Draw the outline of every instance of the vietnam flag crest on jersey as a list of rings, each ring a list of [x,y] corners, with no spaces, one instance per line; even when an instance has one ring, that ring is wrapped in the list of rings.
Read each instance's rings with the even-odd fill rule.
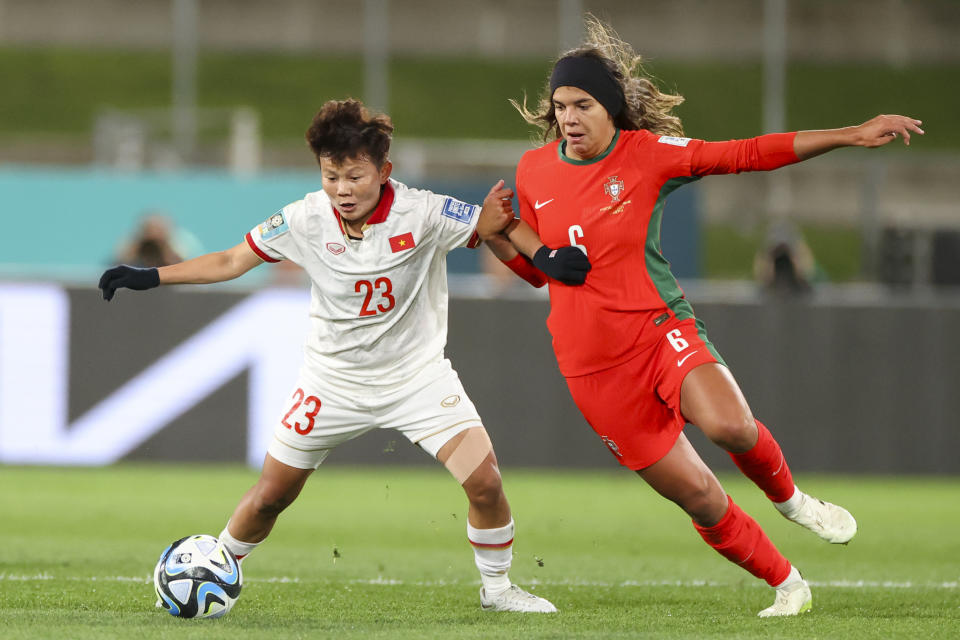
[[[403,234],[389,238],[389,242],[392,252],[394,253],[413,248],[415,245],[412,232],[408,232]]]

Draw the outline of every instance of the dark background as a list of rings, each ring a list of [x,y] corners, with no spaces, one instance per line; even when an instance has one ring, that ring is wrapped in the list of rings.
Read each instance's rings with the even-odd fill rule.
[[[955,416],[960,415],[960,335],[960,305],[907,301],[891,304],[832,304],[774,299],[755,303],[694,303],[713,341],[738,380],[756,416],[768,426],[780,442],[794,471],[958,473],[960,442]],[[450,303],[450,326],[447,352],[489,430],[499,459],[505,467],[617,467],[617,463],[579,414],[556,367],[544,321],[549,310],[546,301],[453,299]],[[244,297],[240,293],[161,290],[137,297],[136,304],[113,304],[106,314],[104,303],[89,289],[72,289],[69,420],[75,419],[153,361]],[[247,374],[241,374],[131,452],[127,459],[243,461],[246,444]],[[399,434],[391,431],[368,434],[334,451],[326,464],[432,464],[431,460]],[[707,462],[717,469],[734,468],[725,453],[688,426],[688,435]]]

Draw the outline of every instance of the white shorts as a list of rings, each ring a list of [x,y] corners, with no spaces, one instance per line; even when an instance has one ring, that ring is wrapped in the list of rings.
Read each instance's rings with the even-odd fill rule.
[[[483,426],[472,402],[466,394],[457,374],[447,358],[428,365],[408,382],[394,387],[382,388],[364,386],[348,387],[319,380],[315,374],[302,370],[293,392],[277,424],[268,452],[276,460],[295,468],[316,469],[333,448],[374,429],[395,429],[435,458],[440,448],[456,435],[468,428]]]

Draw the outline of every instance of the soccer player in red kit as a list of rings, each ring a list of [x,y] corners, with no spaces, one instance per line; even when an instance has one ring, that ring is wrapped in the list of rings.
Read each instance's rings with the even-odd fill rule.
[[[679,119],[669,113],[683,98],[663,93],[642,73],[638,56],[603,23],[588,19],[589,43],[562,56],[553,67],[548,92],[535,113],[515,103],[528,122],[542,126],[545,140],[557,139],[524,155],[517,168],[516,188],[522,222],[504,220],[504,232],[483,238],[499,258],[536,287],[549,282],[551,310],[548,322],[559,367],[581,412],[618,460],[687,512],[701,536],[715,550],[776,589],[775,603],[758,614],[762,617],[795,615],[810,610],[812,599],[808,584],[772,543],[755,520],[735,505],[681,431],[688,421],[702,430],[712,441],[727,450],[741,471],[758,485],[783,515],[832,543],[846,543],[856,534],[856,521],[844,508],[807,496],[796,487],[779,445],[764,425],[755,419],[737,384],[683,294],[660,251],[660,229],[665,199],[675,188],[706,175],[775,169],[842,146],[881,147],[900,135],[908,145],[911,132],[921,133],[920,121],[900,116],[879,116],[857,127],[767,135],[747,140],[708,142],[684,137]]]

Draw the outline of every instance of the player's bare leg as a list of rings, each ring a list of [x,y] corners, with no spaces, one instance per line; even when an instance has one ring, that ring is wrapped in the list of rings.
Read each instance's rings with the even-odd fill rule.
[[[758,441],[758,431],[751,411],[738,385],[727,368],[717,363],[707,363],[696,367],[686,375],[681,387],[681,411],[688,421],[700,428],[709,439],[729,452],[736,454],[749,451]]]
[[[716,477],[681,433],[670,452],[656,463],[637,472],[653,489],[679,506],[691,516],[695,527],[705,542],[726,558],[777,589],[776,602],[759,614],[764,617],[794,615],[810,609],[812,599],[808,587],[798,572],[775,547],[756,522],[736,505],[725,493]]]
[[[856,534],[857,523],[850,513],[841,507],[812,497],[799,490],[794,484],[790,470],[779,446],[765,426],[754,418],[738,385],[727,368],[715,362],[694,368],[685,378],[681,390],[681,411],[686,419],[700,428],[712,441],[728,451],[740,470],[757,484],[785,517],[815,533],[828,542],[846,544]]]
[[[726,494],[718,479],[696,452],[682,433],[668,454],[652,465],[636,472],[658,493],[677,504],[690,516],[695,524],[702,527],[710,527],[715,525],[721,520],[728,509],[728,503]]]
[[[314,470],[295,468],[280,462],[267,453],[261,474],[255,485],[244,494],[220,536],[221,541],[240,559],[249,554],[271,531],[280,513],[296,499],[308,478]]]
[[[502,486],[502,481],[494,451],[485,430],[480,426],[458,433],[438,451],[437,458],[462,485],[469,501],[467,530],[469,540],[474,550],[476,566],[480,572],[483,585],[480,591],[482,609],[493,611],[539,612],[544,613],[555,612],[556,608],[548,601],[525,591],[510,582],[508,573],[512,560],[512,546],[514,535],[514,525],[509,505]]]

